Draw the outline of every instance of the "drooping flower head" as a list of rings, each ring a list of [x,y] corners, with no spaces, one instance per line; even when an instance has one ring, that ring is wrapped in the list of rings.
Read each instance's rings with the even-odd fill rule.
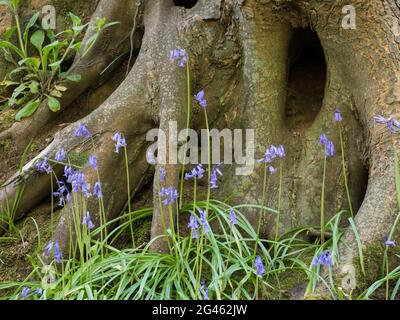
[[[262,163],[271,163],[278,155],[278,148],[277,148],[273,145],[270,146],[270,147],[266,149],[264,156],[262,159],[257,160],[257,162]],[[281,154],[283,151],[283,155],[282,158],[284,155],[284,150],[282,145],[282,149],[280,150]]]
[[[315,266],[320,265],[330,267],[333,265],[333,255],[330,251],[326,250],[319,255],[321,256],[315,256],[312,262],[312,265]]]
[[[112,140],[116,142],[115,145],[115,152],[118,153],[119,153],[119,149],[127,146],[125,138],[123,137],[121,133],[117,132],[117,134],[116,132],[112,138]]]
[[[276,154],[280,159],[281,157],[281,159],[285,157],[285,150],[283,146],[284,145],[280,145],[277,149],[276,147]]]
[[[90,189],[90,185],[86,182],[86,178],[83,172],[78,170],[74,171],[67,177],[67,182],[71,184],[72,186],[72,192],[76,193],[78,192],[82,192],[86,197],[90,197],[91,196]]]
[[[30,293],[31,291],[31,289],[27,287],[23,287],[21,291],[21,294],[22,298],[26,299]]]
[[[198,164],[196,168],[193,168],[190,172],[186,173],[185,174],[185,180],[188,180],[196,178],[198,180],[202,178],[205,171],[202,164]]]
[[[176,199],[179,197],[179,194],[177,190],[172,186],[168,187],[169,188],[162,187],[160,193],[161,198],[163,198],[162,202],[163,206],[167,206],[169,204],[174,204]]]
[[[208,300],[209,298],[208,291],[209,293],[209,291],[205,284],[205,280],[203,279],[202,278],[200,290],[200,295],[202,295],[203,300]]]
[[[268,166],[268,170],[271,175],[276,173],[278,169],[272,166]]]
[[[45,255],[46,257],[50,257],[53,247],[53,242],[51,241],[49,241],[45,248]]]
[[[80,138],[84,136],[88,139],[91,135],[89,130],[88,129],[85,125],[81,123],[77,129],[76,128],[75,135],[76,137]]]
[[[396,247],[396,242],[395,240],[391,240],[387,237],[389,236],[385,236],[384,238],[384,242],[385,246],[393,248],[394,247]]]
[[[334,113],[334,121],[337,122],[341,122],[343,120],[342,115],[339,109],[336,109]]]
[[[82,225],[86,225],[89,230],[91,230],[95,227],[91,219],[91,217],[89,212],[88,210],[85,216],[84,216],[82,221]]]
[[[234,209],[232,207],[230,210],[229,216],[229,220],[232,225],[237,225],[238,223],[236,214]]]
[[[55,160],[60,162],[66,160],[67,153],[66,152],[64,148],[62,148],[56,153],[55,158]]]
[[[385,124],[389,130],[393,133],[397,133],[400,129],[400,122],[394,119],[395,118],[391,115],[388,119],[384,118],[382,115],[378,115],[374,117],[376,123],[381,124]]]
[[[179,61],[179,67],[183,68],[184,67],[186,66],[187,61],[187,57],[186,50],[181,48],[182,49],[175,49],[171,50],[170,55],[171,60],[175,61]]]
[[[217,181],[218,183],[218,176],[222,176],[223,175],[220,169],[218,168],[224,163],[222,162],[218,163],[220,164],[215,165],[211,168],[210,181],[210,188],[213,189],[218,188]]]
[[[205,98],[205,94],[204,90],[202,90],[198,92],[195,96],[196,101],[198,102],[201,107],[205,108],[207,105],[207,100]]]
[[[88,159],[88,163],[90,167],[91,166],[94,170],[97,170],[97,157],[93,155],[90,155]]]
[[[43,293],[43,289],[39,287],[40,288],[38,288],[34,291],[34,295],[42,295]]]
[[[94,186],[93,191],[93,195],[99,199],[102,198],[103,194],[102,196],[102,192],[101,183],[98,181],[97,181]]]
[[[69,201],[70,199],[70,194],[68,189],[64,181],[57,181],[58,187],[59,187],[57,191],[53,193],[53,196],[59,198],[59,206],[62,207],[66,204],[65,203]]]
[[[260,256],[257,256],[254,263],[254,268],[258,276],[262,276],[265,272],[265,268],[263,264],[262,260]]]
[[[194,239],[198,239],[199,237],[198,230],[197,230],[199,227],[198,221],[196,215],[192,214],[191,215],[189,221],[188,228],[190,228],[192,232],[192,238]]]
[[[204,232],[204,233],[208,233],[210,230],[207,220],[207,214],[206,210],[200,209],[200,222],[203,228]]]
[[[38,172],[42,173],[46,173],[48,174],[52,172],[52,168],[48,161],[49,160],[45,157],[44,159],[40,159],[35,162],[35,168]]]
[[[54,256],[56,263],[61,263],[62,261],[62,254],[58,241],[56,241],[54,245]]]
[[[326,135],[325,134],[321,134],[319,138],[319,143],[324,146],[325,146],[325,155],[326,157],[330,157],[334,156],[334,145],[332,141],[328,139]]]
[[[164,182],[166,177],[167,172],[165,168],[161,167],[159,169],[159,174],[160,182]]]

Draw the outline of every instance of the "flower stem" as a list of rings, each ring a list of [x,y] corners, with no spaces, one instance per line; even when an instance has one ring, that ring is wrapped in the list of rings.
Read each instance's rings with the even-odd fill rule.
[[[324,211],[325,191],[326,170],[327,157],[325,155],[324,159],[323,176],[322,184],[321,199],[321,203],[320,210],[321,208],[320,215],[320,221],[321,243],[322,245],[325,241],[325,226]]]
[[[343,138],[342,129],[340,124],[338,124],[339,128],[339,132],[341,149],[341,156],[342,168],[344,179],[345,186],[346,192],[350,213],[352,218],[354,218],[354,213],[353,211],[351,198],[348,183],[347,172],[345,163],[344,146]]]

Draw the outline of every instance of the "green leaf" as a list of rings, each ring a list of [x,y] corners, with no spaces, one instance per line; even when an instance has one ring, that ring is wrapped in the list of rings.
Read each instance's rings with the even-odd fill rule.
[[[60,91],[56,90],[52,90],[50,93],[51,96],[60,98],[62,97],[62,93]]]
[[[30,28],[35,24],[39,16],[39,12],[36,12],[31,18],[27,24],[24,31],[23,38],[26,44],[26,41],[27,43]]]
[[[72,13],[69,13],[69,15],[73,23],[73,26],[76,27],[81,25],[81,19],[77,16]]]
[[[39,69],[41,63],[39,59],[34,57],[30,57],[23,59],[18,62],[19,65],[23,65],[24,64],[33,68],[36,70]]]
[[[32,35],[30,40],[33,45],[40,51],[41,51],[42,47],[45,37],[45,35],[43,31],[42,30],[38,30]]]
[[[73,82],[79,82],[81,79],[81,75],[79,74],[70,74],[66,76],[66,79]]]
[[[59,111],[61,106],[59,100],[55,98],[48,95],[46,95],[46,96],[48,100],[48,106],[51,111],[55,112]]]
[[[4,32],[2,36],[5,39],[3,40],[9,41],[16,30],[16,26],[8,28],[5,32]]]
[[[30,100],[16,115],[15,118],[16,121],[21,121],[22,118],[25,118],[31,116],[38,108],[40,104],[40,100],[38,99],[34,100]]]
[[[0,81],[0,86],[4,86],[8,87],[8,86],[20,84],[17,82],[6,80],[2,80],[4,81]]]
[[[35,81],[32,81],[29,86],[29,88],[31,92],[31,93],[35,94],[39,92],[39,83]]]
[[[24,58],[24,55],[22,51],[10,42],[9,41],[1,40],[0,41],[0,48],[5,48],[10,49],[12,50],[22,58]]]
[[[55,85],[55,89],[59,91],[63,92],[67,91],[67,87],[58,85]]]

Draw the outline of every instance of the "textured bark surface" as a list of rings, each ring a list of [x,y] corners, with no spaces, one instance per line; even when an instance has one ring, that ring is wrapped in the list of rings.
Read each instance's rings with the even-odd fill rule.
[[[126,205],[126,181],[123,155],[114,153],[111,137],[116,131],[123,132],[128,142],[131,189],[135,195],[155,170],[146,161],[146,132],[154,127],[167,131],[169,120],[177,121],[179,130],[185,128],[186,110],[186,72],[169,59],[170,50],[180,47],[186,48],[189,58],[192,94],[204,88],[209,102],[207,110],[211,128],[255,129],[255,156],[260,159],[269,144],[283,144],[288,154],[282,165],[283,174],[282,181],[280,234],[296,226],[319,225],[323,153],[317,142],[320,133],[326,133],[339,151],[339,133],[332,119],[334,110],[339,106],[343,115],[346,164],[356,224],[365,252],[373,252],[367,262],[371,278],[379,271],[377,249],[395,220],[397,209],[394,176],[393,138],[385,128],[374,124],[373,117],[378,114],[399,116],[399,48],[391,28],[391,18],[400,16],[399,8],[390,1],[245,0],[200,0],[190,9],[174,4],[192,4],[192,2],[166,0],[130,1],[123,5],[118,1],[100,0],[92,19],[102,15],[121,24],[104,32],[92,52],[83,60],[71,67],[83,76],[79,85],[71,85],[62,102],[62,111],[56,116],[69,122],[68,114],[79,96],[102,78],[100,72],[117,57],[133,51],[134,61],[128,75],[108,98],[91,112],[56,133],[53,140],[37,157],[53,157],[61,146],[70,152],[85,153],[93,149],[90,141],[82,142],[74,138],[74,131],[80,123],[86,124],[94,135],[95,154],[98,158],[107,219],[115,218]],[[50,177],[34,172],[32,159],[22,171],[9,178],[0,191],[0,201],[14,197],[18,184],[25,183],[26,187],[16,218],[20,219],[50,193]],[[263,167],[256,164],[252,176],[235,176],[235,165],[223,167],[224,176],[215,197],[220,198],[233,193],[235,203],[260,203],[263,183]],[[326,186],[326,220],[342,209],[348,209],[340,157],[328,159]],[[25,120],[0,133],[0,139],[10,139],[23,149],[29,140],[51,124],[55,115],[41,107],[34,117]],[[344,237],[339,265],[334,274],[339,285],[347,276],[348,266],[354,266],[359,277],[358,251],[353,232],[349,228]],[[158,195],[160,182],[154,176],[154,212],[151,234],[153,238],[165,233],[162,221],[169,226],[169,213],[160,209]],[[357,11],[357,29],[347,31],[341,27],[343,5],[354,5]],[[70,211],[68,207],[63,210],[55,237],[66,246],[69,240],[67,217]],[[279,176],[272,176],[266,201],[268,206],[277,207]],[[181,165],[167,165],[166,185],[178,187]],[[190,128],[198,130],[204,127],[204,115],[197,106],[192,105]],[[263,228],[264,237],[274,238],[276,216],[266,212]],[[154,243],[154,250],[165,251],[167,242],[159,241]],[[246,216],[255,224],[258,219],[257,212],[248,211]],[[88,182],[93,185],[97,177],[87,169]],[[327,294],[321,287],[315,297],[323,297]],[[88,206],[95,208],[98,203],[93,200]]]

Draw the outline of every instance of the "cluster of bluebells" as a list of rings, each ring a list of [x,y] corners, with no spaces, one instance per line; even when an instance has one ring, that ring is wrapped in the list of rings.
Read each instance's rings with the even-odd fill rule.
[[[160,195],[162,199],[162,202],[163,206],[166,206],[170,204],[174,204],[176,199],[178,199],[179,195],[178,191],[172,186],[171,186],[167,188],[163,187],[161,188]]]
[[[192,233],[192,238],[194,239],[198,239],[199,237],[198,231],[199,225],[196,215],[192,214],[191,215],[189,221],[188,228],[190,228]]]
[[[187,62],[187,57],[186,50],[181,48],[182,49],[175,49],[171,50],[170,55],[171,60],[175,61],[179,61],[179,67],[185,67]]]
[[[389,130],[393,133],[397,133],[400,129],[400,122],[395,119],[394,118],[392,115],[388,118],[384,118],[382,115],[378,115],[374,117],[376,123],[381,124],[385,124]]]
[[[43,173],[48,173],[48,174],[52,172],[52,168],[50,164],[49,163],[47,158],[43,158],[45,159],[40,159],[35,162],[35,168],[38,172]]]
[[[21,297],[25,299],[28,297],[31,292],[31,288],[27,287],[23,287],[21,291]],[[43,294],[43,290],[42,288],[38,288],[32,293],[35,295],[41,295]]]
[[[202,178],[205,172],[205,171],[202,164],[198,164],[195,169],[194,167],[190,172],[186,173],[185,174],[185,180],[197,179],[198,180]]]
[[[127,146],[125,138],[123,137],[121,133],[117,132],[117,134],[116,132],[112,138],[112,139],[115,143],[115,152],[118,153],[120,148],[125,148]]]
[[[198,92],[195,96],[196,101],[198,102],[201,107],[205,108],[207,105],[207,100],[205,98],[205,94],[204,90],[202,90]]]
[[[83,225],[87,226],[88,230],[92,230],[95,227],[93,222],[92,221],[89,211],[87,211],[86,215],[83,217],[82,224]]]
[[[57,264],[62,262],[62,254],[58,241],[55,241],[54,243],[51,241],[49,241],[45,248],[45,255],[46,257],[50,257],[53,251],[54,253],[54,258]]]
[[[327,138],[326,134],[321,134],[319,139],[319,143],[324,146],[325,146],[325,156],[328,157],[333,157],[334,155],[334,145],[332,141]]]
[[[389,236],[385,236],[384,238],[384,242],[385,246],[390,247],[392,248],[396,246],[396,242],[395,240],[391,240],[387,237]]]
[[[265,268],[261,258],[260,256],[257,256],[254,263],[254,268],[257,275],[261,277],[265,272]]]
[[[62,148],[56,153],[55,158],[55,160],[61,162],[66,160],[67,154],[64,148]]]
[[[270,146],[270,147],[266,149],[264,156],[262,159],[257,160],[257,162],[262,163],[268,163],[268,170],[270,174],[275,174],[277,171],[277,169],[271,165],[275,158],[279,158],[282,159],[286,156],[285,151],[283,145],[281,145],[277,147],[273,145]]]
[[[203,228],[204,232],[204,233],[208,233],[210,230],[207,220],[207,214],[206,210],[200,209],[200,222]]]
[[[218,176],[222,176],[223,175],[221,170],[218,168],[224,163],[222,162],[219,163],[215,165],[211,168],[210,179],[210,188],[213,189],[218,188],[217,181],[218,183]]]
[[[200,295],[201,295],[203,300],[209,300],[209,291],[205,284],[205,280],[203,279],[202,278],[200,290]]]
[[[322,265],[323,266],[331,267],[333,264],[333,255],[330,251],[326,250],[319,255],[320,256],[315,256],[312,262],[312,266]]]

